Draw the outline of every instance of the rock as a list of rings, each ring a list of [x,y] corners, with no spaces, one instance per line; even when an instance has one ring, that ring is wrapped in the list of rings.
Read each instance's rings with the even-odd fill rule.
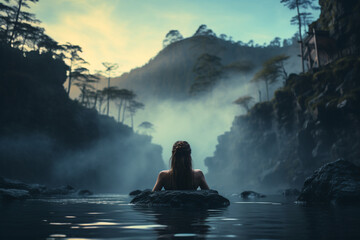
[[[79,190],[77,194],[81,196],[87,196],[94,195],[92,194],[94,193],[89,190],[85,190],[87,189],[83,190]]]
[[[0,177],[0,189],[3,191],[0,193],[0,197],[8,199],[8,200],[13,199],[22,199],[32,197],[47,197],[52,196],[67,195],[76,194],[82,196],[86,196],[94,194],[89,190],[81,190],[77,191],[70,185],[53,188],[47,188],[46,186],[37,184],[29,184],[18,181]]]
[[[300,191],[298,189],[292,188],[288,188],[290,189],[285,189],[282,193],[283,196],[288,197],[294,196],[298,196],[300,195]]]
[[[245,199],[252,198],[263,198],[267,196],[253,191],[244,191],[240,194],[241,198]]]
[[[143,191],[139,190],[135,190],[129,193],[130,196],[135,196],[141,193]]]
[[[225,207],[230,205],[230,201],[224,197],[218,194],[218,192],[214,190],[183,191],[181,190],[163,191],[159,191],[153,192],[150,190],[144,190],[139,194],[135,196],[131,203],[136,205],[145,206],[151,206],[158,207],[165,206],[172,207],[190,207],[213,208],[218,208]]]
[[[46,189],[47,188],[43,185],[37,184],[28,184],[15,180],[0,177],[0,188],[7,189],[16,189],[25,190],[29,191],[30,194],[36,194],[40,193]]]
[[[25,190],[13,189],[6,189],[0,188],[0,199],[5,200],[17,200],[30,198],[30,196],[29,191]]]
[[[51,196],[54,195],[67,195],[72,194],[76,192],[74,188],[72,186],[68,185],[67,186],[63,186],[55,188],[51,188],[47,189],[40,193],[43,195]]]
[[[297,200],[301,202],[312,203],[324,203],[347,204],[360,204],[360,168],[350,162],[340,159],[336,161],[329,163],[316,170],[312,176],[306,179],[300,195]]]

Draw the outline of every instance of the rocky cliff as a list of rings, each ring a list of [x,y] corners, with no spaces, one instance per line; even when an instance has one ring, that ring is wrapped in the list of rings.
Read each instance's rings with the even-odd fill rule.
[[[329,31],[330,37],[336,40],[337,45],[339,50],[343,50],[345,49],[348,51],[355,52],[359,55],[360,37],[360,0],[350,0],[346,1],[340,0],[319,0],[319,4],[321,7],[321,13],[320,17],[317,21],[312,24],[312,26],[319,30]]]
[[[358,51],[349,51],[347,55],[319,69],[314,69],[310,72],[298,75],[294,74],[290,75],[284,86],[275,92],[275,96],[271,101],[258,103],[246,114],[235,118],[231,130],[218,137],[218,143],[214,156],[206,158],[205,162],[209,170],[207,177],[210,183],[218,188],[229,189],[259,188],[269,190],[269,187],[278,189],[291,186],[296,187],[301,186],[306,177],[311,175],[313,171],[326,163],[342,158],[360,166],[360,59]],[[322,12],[319,20],[312,24],[322,30],[329,30],[331,35],[337,42],[339,49],[351,48],[358,49],[360,45],[358,35],[359,31],[358,10],[360,1],[330,1],[320,1]]]

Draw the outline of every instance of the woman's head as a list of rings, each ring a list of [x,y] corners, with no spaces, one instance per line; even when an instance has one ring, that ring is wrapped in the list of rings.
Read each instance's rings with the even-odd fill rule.
[[[171,167],[170,171],[172,175],[173,184],[175,189],[192,189],[193,185],[192,174],[192,166],[191,149],[189,144],[185,141],[178,141],[174,143],[172,150],[171,163]]]

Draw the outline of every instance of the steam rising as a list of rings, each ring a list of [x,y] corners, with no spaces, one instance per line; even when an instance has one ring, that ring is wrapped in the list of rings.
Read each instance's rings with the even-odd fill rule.
[[[248,82],[251,75],[245,76],[235,75],[225,80],[220,84],[210,93],[204,96],[192,98],[184,101],[178,101],[170,100],[164,101],[148,100],[146,106],[146,110],[138,113],[135,119],[137,123],[144,121],[149,121],[155,125],[155,130],[152,135],[154,143],[159,144],[163,147],[163,158],[166,165],[171,155],[172,144],[178,140],[184,140],[188,141],[192,149],[193,167],[202,169],[204,172],[208,172],[204,162],[205,158],[212,155],[218,142],[217,137],[230,129],[234,116],[247,113],[240,106],[233,104],[234,100],[243,95],[249,95],[254,97],[255,101],[258,101],[258,89],[256,85]],[[271,94],[281,83],[271,88]]]

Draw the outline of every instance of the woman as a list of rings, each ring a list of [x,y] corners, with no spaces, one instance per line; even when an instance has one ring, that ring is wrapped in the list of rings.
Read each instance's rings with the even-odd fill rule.
[[[163,187],[167,190],[195,190],[199,187],[204,190],[209,189],[205,179],[204,175],[201,170],[197,169],[196,170],[192,169],[192,165],[191,150],[190,145],[185,141],[176,141],[173,146],[171,160],[171,166],[170,170],[165,170],[160,172],[154,187],[152,191],[160,191]]]

